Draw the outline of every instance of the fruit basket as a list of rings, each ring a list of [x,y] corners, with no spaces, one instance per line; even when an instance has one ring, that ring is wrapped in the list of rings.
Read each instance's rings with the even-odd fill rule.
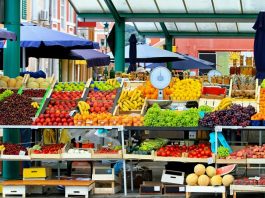
[[[143,160],[154,160],[155,154],[155,152],[153,151],[151,151],[151,154],[144,154],[146,155],[142,154],[139,154],[127,153],[126,149],[124,149],[123,156],[124,159],[134,159],[138,160],[136,159]]]

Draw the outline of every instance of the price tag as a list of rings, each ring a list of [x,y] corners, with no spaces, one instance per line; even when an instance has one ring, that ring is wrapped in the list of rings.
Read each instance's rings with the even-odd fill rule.
[[[160,191],[160,186],[154,186],[154,191]]]
[[[19,153],[20,156],[25,156],[26,152],[21,150]]]
[[[74,116],[74,115],[77,111],[76,110],[72,110],[69,114],[71,117]]]
[[[216,126],[215,128],[215,132],[222,132],[222,127],[220,126]]]
[[[185,192],[185,187],[179,187],[179,192]]]
[[[214,159],[212,157],[207,159],[208,164],[213,164],[214,163]]]

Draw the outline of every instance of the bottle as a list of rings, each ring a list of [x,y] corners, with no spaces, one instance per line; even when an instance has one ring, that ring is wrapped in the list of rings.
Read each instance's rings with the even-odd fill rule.
[[[103,73],[103,75],[105,80],[109,79],[108,78],[108,70],[106,66]]]
[[[110,71],[110,79],[116,78],[115,77],[115,72],[113,68],[113,66]]]

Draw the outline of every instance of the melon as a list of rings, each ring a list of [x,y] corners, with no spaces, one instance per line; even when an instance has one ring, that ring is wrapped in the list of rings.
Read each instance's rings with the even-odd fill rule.
[[[201,164],[197,164],[194,168],[194,173],[199,176],[205,174],[205,166]]]
[[[210,178],[206,175],[201,175],[200,177],[199,175],[198,181],[198,185],[201,186],[208,186],[210,182]]]
[[[186,182],[188,185],[193,186],[197,185],[198,180],[198,176],[196,174],[192,173],[193,174],[189,174],[186,178]]]
[[[9,78],[8,76],[2,76],[1,79],[3,81],[8,82]]]
[[[233,183],[234,179],[234,177],[230,174],[223,176],[222,181],[223,185],[225,186],[229,186]]]
[[[17,80],[16,83],[15,88],[20,88],[22,85],[22,80]]]
[[[39,86],[40,88],[47,89],[49,85],[49,83],[47,82],[41,82]]]
[[[215,174],[216,176],[216,169],[212,166],[208,166],[206,169],[206,173],[210,178],[214,176]]]
[[[236,166],[236,164],[231,164],[233,165],[229,165],[221,167],[216,170],[216,174],[221,175],[221,176],[224,175],[228,174],[234,170]]]
[[[7,87],[7,83],[5,81],[1,80],[0,81],[0,87]]]
[[[38,82],[40,85],[40,83],[45,81],[45,79],[43,78],[39,78],[35,80],[37,81],[35,82]]]
[[[8,85],[8,87],[13,88],[16,86],[16,79],[12,78],[10,78],[7,83]]]
[[[22,82],[23,78],[22,76],[18,76],[17,75],[16,80],[21,80]]]
[[[31,77],[28,79],[28,83],[33,82],[37,81],[35,80],[37,79]]]
[[[222,184],[222,177],[220,175],[216,175],[212,177],[210,181],[212,186],[221,186]]]
[[[27,88],[33,88],[34,89],[39,88],[39,84],[36,82],[30,82],[27,84]]]

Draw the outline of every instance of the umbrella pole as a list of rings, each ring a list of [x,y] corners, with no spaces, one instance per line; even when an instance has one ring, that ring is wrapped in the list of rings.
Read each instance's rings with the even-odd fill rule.
[[[26,48],[22,48],[22,71],[25,72],[26,70]]]

